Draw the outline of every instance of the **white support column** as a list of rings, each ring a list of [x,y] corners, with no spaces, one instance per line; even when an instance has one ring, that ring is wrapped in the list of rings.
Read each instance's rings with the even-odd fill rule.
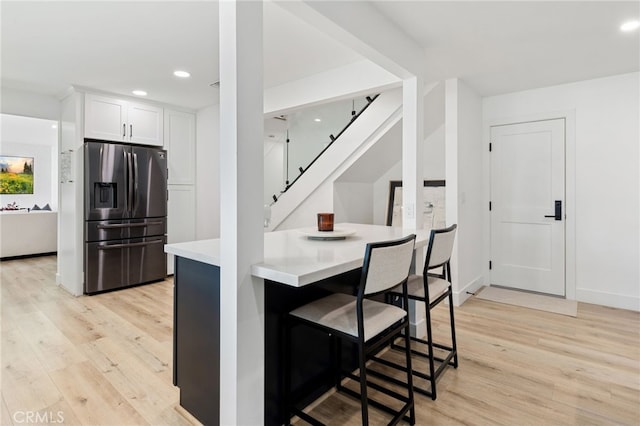
[[[402,149],[403,211],[403,227],[417,229],[423,227],[423,185],[424,175],[422,162],[423,158],[424,132],[424,86],[422,78],[414,76],[403,80],[403,134]],[[424,304],[411,302],[411,329],[415,336],[425,336],[426,330]],[[416,272],[421,274],[424,263],[423,251],[419,249],[416,253]]]
[[[264,423],[264,302],[263,281],[251,276],[250,266],[263,260],[264,241],[263,220],[263,93],[262,72],[263,68],[262,1],[223,0],[219,5],[220,50],[220,179],[221,230],[220,247],[221,282],[220,341],[220,425],[255,425]]]
[[[445,167],[446,189],[445,195],[446,203],[446,225],[459,224],[458,191],[458,139],[459,117],[459,80],[456,78],[445,80]],[[459,266],[458,257],[458,244],[460,240],[460,229],[458,229],[451,260],[451,276],[454,293],[457,291],[458,281],[458,270]]]
[[[424,90],[421,77],[413,77],[403,80],[403,139],[402,143],[403,215],[403,227],[410,228],[422,228],[422,205],[423,169],[422,162],[423,156],[424,124],[424,103],[423,94]]]

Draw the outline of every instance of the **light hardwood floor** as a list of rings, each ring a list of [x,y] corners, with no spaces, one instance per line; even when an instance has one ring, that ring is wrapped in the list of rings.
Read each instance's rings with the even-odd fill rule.
[[[55,285],[56,257],[41,258],[1,262],[1,377],[2,393],[0,425],[28,424],[26,415],[37,412],[41,423],[61,424],[61,415],[65,424],[102,425],[186,425],[194,420],[176,408],[179,395],[172,383],[172,281],[163,282],[95,296],[74,298]],[[640,313],[580,303],[575,318],[481,300],[471,299],[455,311],[461,367],[446,371],[439,382],[437,402],[422,396],[416,397],[418,425],[444,424],[565,425],[640,424]],[[331,394],[313,409],[315,415],[333,425],[356,425],[360,423],[359,404],[340,394]],[[446,333],[448,325],[444,309],[435,310],[435,329],[438,334]],[[386,415],[373,410],[371,417],[372,424],[383,424],[389,419]]]

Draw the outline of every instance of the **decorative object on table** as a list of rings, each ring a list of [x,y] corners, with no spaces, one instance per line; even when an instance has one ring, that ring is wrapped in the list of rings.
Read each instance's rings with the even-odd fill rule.
[[[354,235],[356,231],[354,230],[343,228],[336,228],[332,231],[320,231],[315,228],[305,228],[298,231],[299,232],[310,240],[340,240],[345,239],[350,236]]]
[[[33,194],[33,185],[34,181],[33,168],[34,157],[0,156],[0,194]]]
[[[323,232],[332,232],[334,229],[334,213],[318,213],[317,216],[318,231]]]
[[[36,203],[31,209],[33,211],[37,211],[42,210]]]
[[[8,203],[5,207],[0,208],[0,211],[11,211],[24,210],[28,210],[25,208],[20,208],[16,201],[12,203]]]
[[[425,229],[434,228],[441,228],[446,226],[445,180],[423,180],[423,207],[422,211],[423,217],[423,225]],[[389,199],[387,209],[387,226],[402,226],[402,204],[403,200],[402,193],[402,181],[390,181]]]

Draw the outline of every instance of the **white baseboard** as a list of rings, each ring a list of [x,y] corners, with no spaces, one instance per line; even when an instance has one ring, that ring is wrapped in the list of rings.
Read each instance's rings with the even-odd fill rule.
[[[453,292],[453,296],[454,306],[459,306],[463,304],[463,303],[472,295],[468,293],[474,293],[478,291],[484,284],[484,280],[482,275],[476,278],[467,284],[459,290]]]
[[[636,311],[640,311],[640,297],[633,297],[635,296],[617,294],[586,289],[576,288],[576,301],[606,306],[616,308]]]
[[[56,285],[61,285],[61,275],[58,273],[56,273],[55,278]]]

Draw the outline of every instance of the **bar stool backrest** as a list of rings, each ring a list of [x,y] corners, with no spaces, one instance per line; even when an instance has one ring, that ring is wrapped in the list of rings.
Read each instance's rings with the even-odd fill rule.
[[[425,276],[427,270],[435,268],[444,265],[449,262],[451,257],[456,233],[457,225],[455,224],[447,228],[432,230],[430,236],[426,258],[425,267]]]
[[[374,243],[367,244],[363,266],[363,272],[360,287],[364,295],[368,295],[378,293],[392,288],[406,281],[408,277],[413,256],[416,235],[412,234],[407,237],[397,240]]]

